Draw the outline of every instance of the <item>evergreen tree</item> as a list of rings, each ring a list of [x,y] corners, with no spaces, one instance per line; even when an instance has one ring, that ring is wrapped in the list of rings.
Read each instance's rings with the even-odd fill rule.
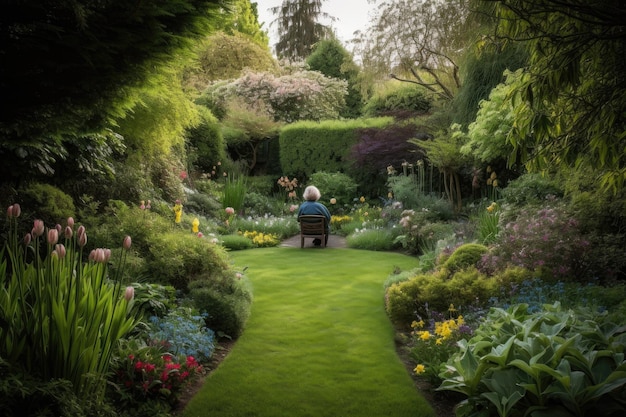
[[[354,62],[351,55],[341,44],[338,40],[334,39],[320,41],[315,47],[311,55],[307,58],[306,62],[309,66],[311,70],[318,71],[329,77],[341,79],[348,82],[348,93],[346,97],[346,107],[341,111],[340,116],[348,118],[355,118],[361,116],[362,98],[358,83],[359,68]]]
[[[272,13],[277,16],[273,24],[277,23],[279,39],[275,46],[277,56],[281,59],[286,59],[292,61],[304,60],[311,52],[314,45],[321,40],[329,37],[333,34],[331,28],[320,23],[320,18],[327,18],[332,21],[335,19],[320,10],[323,0],[283,0],[282,4],[271,9]]]

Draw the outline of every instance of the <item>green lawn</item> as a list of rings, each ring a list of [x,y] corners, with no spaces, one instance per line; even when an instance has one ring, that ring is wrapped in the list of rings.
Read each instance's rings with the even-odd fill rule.
[[[395,351],[393,329],[385,314],[383,302],[383,282],[396,266],[404,270],[416,266],[417,259],[399,254],[348,249],[307,249],[279,247],[232,252],[232,257],[239,268],[248,267],[247,274],[254,285],[254,300],[251,317],[244,332],[229,355],[208,379],[183,412],[183,416],[248,417],[384,417],[434,416],[433,410],[417,390]]]

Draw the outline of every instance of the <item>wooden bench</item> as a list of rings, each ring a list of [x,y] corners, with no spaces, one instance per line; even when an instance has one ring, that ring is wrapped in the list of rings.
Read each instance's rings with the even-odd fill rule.
[[[301,248],[303,248],[305,238],[320,239],[322,248],[326,246],[326,239],[327,235],[326,228],[326,217],[322,215],[301,215],[298,219],[300,224],[301,244]]]

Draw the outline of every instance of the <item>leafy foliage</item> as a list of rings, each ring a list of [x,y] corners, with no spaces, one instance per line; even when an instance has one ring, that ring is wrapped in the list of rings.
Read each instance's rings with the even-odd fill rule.
[[[143,86],[153,73],[155,67],[181,59],[181,51],[188,50],[193,40],[205,34],[219,11],[222,2],[215,0],[192,1],[180,0],[158,3],[131,3],[121,0],[114,0],[106,3],[83,1],[57,4],[52,9],[44,2],[36,1],[7,5],[3,10],[0,27],[3,60],[1,96],[13,104],[0,117],[0,130],[7,141],[19,140],[38,141],[45,137],[57,137],[62,134],[78,135],[100,131],[107,121],[117,117],[123,109],[128,109],[136,100],[132,93],[138,87]]]
[[[312,52],[306,60],[311,70],[320,72],[329,77],[346,80],[348,83],[346,101],[346,106],[340,113],[340,117],[355,118],[361,115],[361,110],[363,98],[358,83],[359,69],[354,62],[352,57],[348,51],[344,48],[338,40],[334,39],[323,40],[316,44]]]
[[[458,406],[457,413],[461,416],[473,416],[481,414],[506,416],[533,410],[542,415],[585,415],[596,413],[606,416],[617,416],[622,414],[624,399],[624,368],[626,364],[623,353],[624,329],[606,321],[606,316],[592,314],[582,309],[563,311],[557,304],[535,314],[527,314],[526,305],[522,304],[507,310],[493,309],[485,321],[476,331],[476,335],[468,342],[460,342],[460,351],[449,360],[446,373],[441,375],[446,378],[439,389],[461,392],[468,398]]]
[[[626,39],[623,33],[623,22],[626,17],[626,10],[622,2],[611,0],[582,4],[578,2],[561,2],[546,0],[529,3],[519,0],[504,0],[494,3],[494,14],[498,19],[497,33],[499,40],[521,42],[529,53],[529,66],[513,96],[515,128],[509,138],[520,155],[520,160],[533,169],[543,169],[552,165],[587,167],[599,167],[602,171],[602,185],[615,191],[623,186],[626,179],[626,155],[624,151],[624,116],[626,112],[625,63],[622,58],[626,53]]]

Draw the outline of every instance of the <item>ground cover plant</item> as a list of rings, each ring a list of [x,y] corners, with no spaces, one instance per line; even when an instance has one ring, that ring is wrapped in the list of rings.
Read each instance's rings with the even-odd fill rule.
[[[270,416],[373,416],[435,415],[433,411],[416,389],[404,366],[397,356],[394,345],[394,331],[384,313],[382,280],[393,268],[410,269],[416,265],[416,259],[405,255],[346,249],[322,250],[304,250],[297,248],[267,248],[232,253],[238,267],[249,267],[247,271],[255,289],[255,302],[246,332],[240,338],[229,355],[207,380],[182,413],[183,417],[210,413],[224,417],[245,415]]]

